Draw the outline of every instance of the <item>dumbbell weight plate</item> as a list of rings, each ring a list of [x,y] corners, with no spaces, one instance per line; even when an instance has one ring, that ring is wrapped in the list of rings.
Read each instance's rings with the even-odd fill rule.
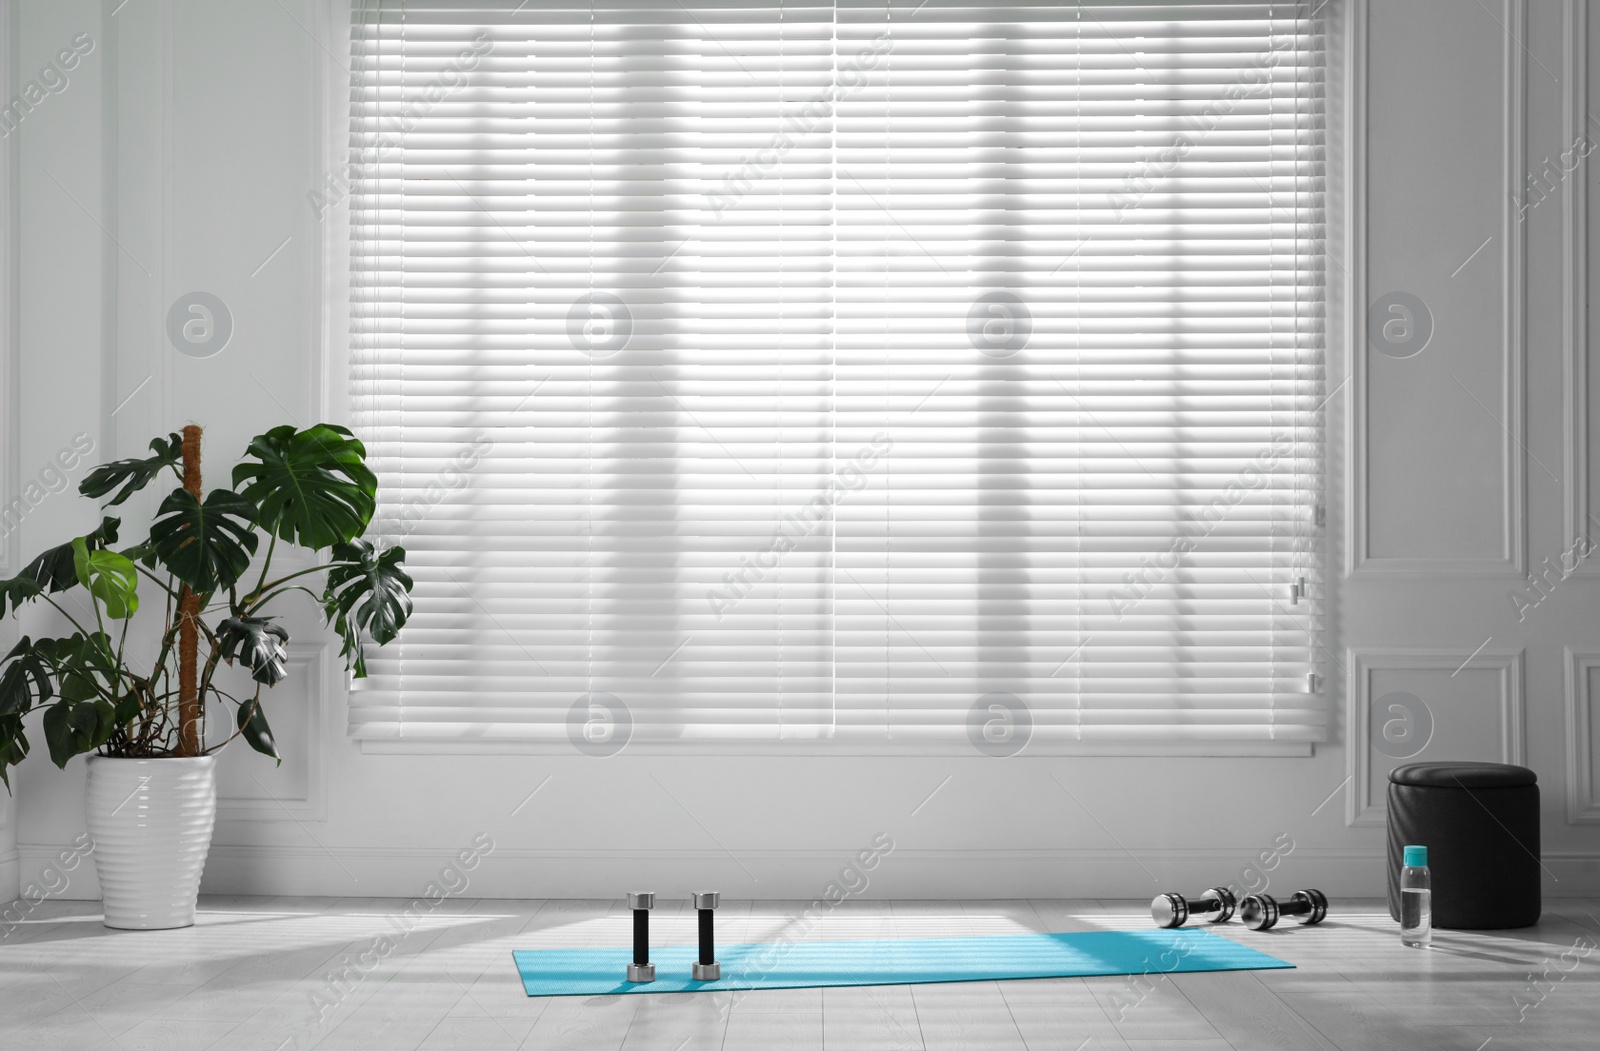
[[[1268,894],[1254,894],[1246,897],[1239,907],[1239,914],[1244,926],[1254,930],[1266,930],[1276,925],[1279,919],[1280,911],[1277,902]]]
[[[1291,898],[1294,918],[1303,925],[1319,924],[1326,917],[1328,907],[1326,898],[1320,890],[1310,889],[1295,892]]]
[[[1183,896],[1175,893],[1162,893],[1154,898],[1151,903],[1151,914],[1156,926],[1164,928],[1175,928],[1183,926],[1189,915],[1187,903]]]
[[[1202,901],[1218,903],[1218,908],[1213,912],[1208,912],[1207,917],[1211,923],[1225,923],[1233,917],[1236,907],[1236,900],[1234,894],[1225,887],[1214,887],[1204,892],[1201,896]]]

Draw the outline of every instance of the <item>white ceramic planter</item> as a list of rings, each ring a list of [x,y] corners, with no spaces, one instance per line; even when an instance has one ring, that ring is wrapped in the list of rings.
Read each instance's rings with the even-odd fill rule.
[[[88,760],[87,810],[88,830],[94,842],[93,855],[103,898],[105,926],[120,929],[166,929],[193,925],[198,889],[213,830],[216,809],[215,757],[138,759],[91,756]]]

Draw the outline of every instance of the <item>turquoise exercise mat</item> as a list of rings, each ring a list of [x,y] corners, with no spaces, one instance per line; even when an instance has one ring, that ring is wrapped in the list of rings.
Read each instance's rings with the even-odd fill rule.
[[[723,978],[701,983],[690,978],[690,965],[698,958],[695,946],[664,946],[651,950],[658,978],[652,983],[630,984],[623,977],[632,957],[630,947],[518,950],[512,952],[528,996],[579,995],[912,984],[991,980],[1291,968],[1295,966],[1201,929],[1021,934],[1012,935],[727,945],[717,948]]]

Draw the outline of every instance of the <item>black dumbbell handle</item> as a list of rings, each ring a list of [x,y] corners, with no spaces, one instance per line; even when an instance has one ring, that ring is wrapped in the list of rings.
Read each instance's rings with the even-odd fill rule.
[[[634,909],[633,914],[633,962],[638,965],[647,965],[649,961],[649,910],[641,909]]]
[[[1204,913],[1220,911],[1225,905],[1219,898],[1185,899],[1190,913]]]
[[[1249,924],[1256,929],[1267,929],[1274,925],[1280,917],[1307,917],[1300,922],[1308,924],[1320,923],[1326,914],[1326,900],[1320,891],[1314,890],[1297,891],[1287,900],[1280,903],[1270,895],[1264,893],[1250,896],[1258,901],[1261,907],[1260,919],[1267,921],[1259,925]]]
[[[701,908],[698,912],[698,962],[703,965],[709,965],[715,963],[713,918],[714,910]]]

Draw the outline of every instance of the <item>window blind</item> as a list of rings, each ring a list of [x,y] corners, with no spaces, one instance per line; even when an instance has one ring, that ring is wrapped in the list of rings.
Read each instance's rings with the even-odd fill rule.
[[[505,4],[356,0],[352,24],[352,412],[381,478],[379,532],[407,548],[417,612],[399,640],[370,656],[371,675],[351,697],[351,732],[360,738],[551,741],[606,754],[608,742],[816,742],[823,747],[974,747],[996,755],[1083,743],[1299,743],[1323,739],[1319,514],[1323,380],[1323,37],[1309,5],[810,0],[582,0]]]

